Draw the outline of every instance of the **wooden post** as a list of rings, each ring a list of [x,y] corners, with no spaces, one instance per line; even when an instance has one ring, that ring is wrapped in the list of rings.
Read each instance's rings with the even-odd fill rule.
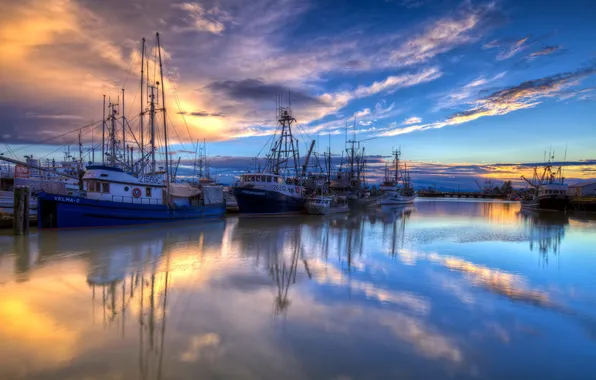
[[[24,205],[23,210],[24,208],[23,217],[23,231],[25,235],[29,235],[30,221],[30,203],[31,193],[30,189],[28,186],[24,187],[23,199]]]
[[[29,188],[25,186],[19,186],[14,188],[14,202],[13,225],[13,231],[14,235],[21,235],[29,233],[29,199],[30,195]]]

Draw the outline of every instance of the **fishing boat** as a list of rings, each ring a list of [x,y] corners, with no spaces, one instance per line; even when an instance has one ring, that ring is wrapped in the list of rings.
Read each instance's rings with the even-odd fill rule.
[[[538,166],[534,168],[532,180],[528,180],[524,175],[520,177],[527,182],[531,187],[530,191],[521,199],[521,207],[527,209],[565,211],[571,202],[571,197],[568,193],[568,185],[564,182],[563,171],[561,166],[554,170],[552,161],[555,157],[549,154],[549,160],[543,168],[541,174],[539,174]]]
[[[349,212],[349,208],[347,198],[343,196],[338,196],[315,196],[308,199],[306,203],[306,210],[308,214],[315,215],[325,215],[334,214],[345,213]]]
[[[343,162],[337,172],[331,179],[329,186],[329,190],[330,194],[346,197],[351,208],[359,208],[371,206],[376,204],[378,200],[378,195],[372,195],[366,183],[365,169],[366,165],[365,154],[364,156],[365,149],[361,145],[362,141],[358,141],[354,139],[346,141],[347,146],[346,150],[347,156],[347,163]]]
[[[402,205],[412,204],[415,201],[416,195],[412,186],[409,174],[405,165],[403,169],[400,169],[400,159],[401,151],[398,149],[393,152],[393,168],[390,169],[386,164],[384,181],[380,186],[383,195],[379,203],[381,206]]]
[[[264,170],[241,175],[238,185],[234,188],[233,193],[237,201],[239,213],[246,215],[277,215],[303,213],[305,204],[304,189],[302,181],[299,177],[299,158],[296,141],[292,134],[292,124],[296,121],[292,114],[291,108],[278,106],[277,111],[278,129],[276,133],[277,137],[272,144],[271,152],[268,156]]]
[[[143,97],[145,60],[145,39],[142,40],[141,81],[141,113],[139,118],[140,140],[139,146],[140,158],[134,162],[131,146],[126,145],[125,127],[127,122],[122,115],[122,140],[117,140],[116,118],[119,112],[118,105],[110,102],[108,119],[104,113],[103,134],[107,134],[107,144],[102,144],[102,165],[88,165],[82,180],[86,192],[86,196],[72,196],[43,192],[39,194],[37,211],[39,228],[64,228],[127,225],[186,220],[197,220],[222,217],[225,212],[225,203],[221,186],[217,186],[188,183],[174,183],[169,163],[165,93],[163,82],[163,75],[159,34],[156,34],[158,59],[152,63],[157,66],[160,80],[147,81],[147,103]],[[156,164],[157,145],[156,120],[159,115],[162,119],[165,163],[165,170]],[[145,146],[143,116],[149,116],[149,147]],[[124,104],[124,91],[121,100]]]

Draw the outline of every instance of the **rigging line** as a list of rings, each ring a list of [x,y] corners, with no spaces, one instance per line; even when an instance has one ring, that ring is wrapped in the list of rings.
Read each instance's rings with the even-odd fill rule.
[[[68,145],[74,144],[78,139],[78,136],[64,144],[58,147],[58,148],[51,152],[41,157],[40,159],[42,159],[46,158],[52,154],[56,153],[58,151]],[[82,134],[81,137],[90,132],[88,131],[84,133],[86,134]]]
[[[177,138],[189,161],[192,161],[192,159],[180,137],[173,122],[168,113],[168,118],[170,122],[171,127],[172,126]],[[192,140],[191,143],[192,145]]]
[[[94,125],[102,122],[104,120],[101,120],[94,122],[78,128],[68,131],[64,133],[41,141],[34,144],[29,144],[31,145],[21,147],[13,150],[13,152],[19,151],[21,150],[30,148],[35,145],[44,144],[55,139],[62,137],[74,132],[78,132],[80,130],[85,129]]]
[[[172,90],[179,113],[182,117],[183,120],[192,145],[194,150],[196,149],[195,145],[194,140],[191,133],[185,116],[181,108],[181,104],[177,90],[169,68],[167,59],[168,58],[164,57],[164,65],[166,69],[166,74],[171,84]]]
[[[127,74],[123,83],[122,88],[125,88],[127,81],[131,74],[135,63],[136,63],[137,58],[137,54],[134,54],[134,57],[129,68],[129,70]]]
[[[0,135],[0,138],[5,146],[7,150],[14,158],[18,160],[18,158],[14,152],[4,138]]]

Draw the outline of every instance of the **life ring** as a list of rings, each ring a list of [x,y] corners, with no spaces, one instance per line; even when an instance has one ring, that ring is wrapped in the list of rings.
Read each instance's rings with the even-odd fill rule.
[[[132,195],[136,198],[137,198],[141,197],[142,193],[140,188],[134,188],[132,192]]]

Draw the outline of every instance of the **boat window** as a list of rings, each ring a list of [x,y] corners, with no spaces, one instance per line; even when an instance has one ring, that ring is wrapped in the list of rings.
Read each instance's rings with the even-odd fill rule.
[[[101,186],[102,187],[101,192],[104,193],[110,193],[110,184],[108,183],[102,183]]]
[[[267,182],[270,182],[268,183],[272,182],[272,177],[271,176],[267,176]]]
[[[147,197],[151,197],[152,191],[151,193],[152,188],[148,187],[146,189],[146,195]]]

